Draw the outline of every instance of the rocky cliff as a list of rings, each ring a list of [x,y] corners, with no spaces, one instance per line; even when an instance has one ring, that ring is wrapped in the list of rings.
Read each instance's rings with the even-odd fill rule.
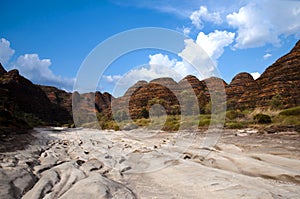
[[[270,107],[275,106],[274,108],[288,108],[298,106],[300,105],[300,41],[298,41],[293,49],[289,53],[278,59],[275,63],[268,67],[258,79],[254,81],[249,76],[244,74],[236,78],[234,78],[227,89],[228,101],[232,101],[228,104],[235,104],[235,106],[229,106],[233,108],[246,109],[259,107],[260,108],[266,108]],[[237,80],[239,79],[244,79],[241,81]]]
[[[193,90],[195,95],[196,95],[198,101],[200,112],[204,112],[204,108],[205,106],[209,101],[209,95],[207,87],[204,81],[200,81],[197,77],[190,75],[188,75],[180,81],[179,80],[179,84],[182,90]]]
[[[12,70],[8,72],[5,71],[1,65],[0,87],[1,93],[1,109],[9,112],[13,115],[21,118],[28,119],[33,119],[40,120],[45,123],[53,124],[60,123],[66,123],[73,118],[65,107],[56,104],[51,102],[45,93],[40,86],[34,84],[30,81],[19,74],[18,70]]]
[[[8,129],[13,130],[12,126],[17,127],[14,129],[21,129],[19,125],[14,121],[18,121],[19,124],[23,124],[28,123],[32,126],[39,125],[50,125],[69,124],[73,122],[72,105],[72,93],[50,86],[36,85],[19,74],[18,70],[12,70],[7,72],[0,63],[0,107],[1,115],[0,126]],[[74,92],[74,100],[81,104],[79,107],[81,112],[99,112],[110,113],[110,105],[113,98],[109,93],[105,93],[95,92],[80,94],[78,92]],[[28,129],[28,125],[24,125],[25,129]],[[25,122],[20,122],[22,120]]]
[[[67,92],[63,90],[61,90],[55,87],[49,86],[38,85],[43,91],[44,92],[54,108],[54,109],[59,110],[57,109],[62,108],[66,110],[67,111],[60,111],[56,113],[58,118],[63,118],[70,120],[69,123],[70,123],[72,119],[69,117],[72,116],[72,93]]]
[[[102,93],[98,91],[95,94],[95,107],[98,112],[106,111],[110,110],[111,106],[111,101],[115,98],[112,95],[106,92],[105,91],[102,95]]]
[[[4,69],[4,68],[0,62],[0,77],[4,74],[8,72]]]
[[[224,91],[226,93],[228,109],[240,109],[267,108],[274,105],[280,108],[288,108],[300,105],[300,41],[298,41],[294,48],[287,54],[280,58],[273,64],[265,70],[261,77],[256,80],[248,73],[241,73],[235,76],[229,85],[220,78],[212,77],[201,81],[194,76],[189,75],[177,83],[172,78],[159,78],[149,82],[144,81],[140,81],[128,89],[126,93],[122,97],[115,99],[108,93],[93,92],[89,93],[81,94],[77,92],[73,92],[73,103],[83,112],[99,112],[110,115],[112,111],[126,117],[130,116],[136,118],[140,117],[143,109],[149,111],[151,106],[155,104],[160,104],[168,114],[180,114],[183,109],[188,107],[180,107],[180,105],[188,104],[189,108],[196,108],[194,104],[198,104],[201,113],[205,112],[211,101],[212,95],[217,96],[217,103],[225,103]],[[0,63],[0,108],[12,116],[37,118],[46,123],[54,124],[57,123],[69,123],[72,119],[72,94],[53,87],[36,85],[20,75],[17,70],[6,71]],[[193,105],[183,100],[191,100],[186,96],[196,96],[198,103],[193,102]]]
[[[241,106],[250,108],[254,108],[255,106],[255,101],[254,94],[258,91],[258,87],[257,83],[249,73],[242,72],[244,73],[240,73],[233,78],[229,85],[226,86],[227,102],[227,108],[230,109],[236,109],[241,108]]]
[[[219,78],[213,77],[201,81],[194,76],[190,75],[186,77],[177,83],[173,80],[169,78],[159,78],[148,83],[144,81],[140,81],[128,90],[123,97],[117,99],[116,101],[120,104],[129,100],[129,111],[132,117],[136,118],[143,108],[148,109],[155,98],[159,104],[163,105],[168,113],[179,113],[180,111],[180,95],[186,95],[191,93],[197,97],[200,112],[204,112],[214,94],[214,100],[218,99],[218,103],[225,103],[226,99],[227,109],[241,109],[268,108],[274,106],[278,106],[278,108],[288,108],[300,105],[300,41],[298,41],[294,48],[286,55],[280,58],[273,64],[265,70],[261,77],[256,80],[248,73],[243,72],[235,76],[229,84]],[[171,107],[176,107],[176,111],[174,112]],[[226,92],[226,96],[222,95]]]
[[[264,107],[269,106],[272,99],[276,95],[280,96],[282,105],[283,108],[287,108],[296,106],[300,106],[300,45],[300,41],[298,41],[294,48],[290,52],[284,56],[280,58],[273,64],[265,70],[265,71],[257,81],[259,88],[256,100],[256,107]]]
[[[224,96],[217,99],[221,99],[220,103],[225,103],[225,90],[226,82],[219,78],[213,77],[201,81],[194,76],[189,75],[177,83],[173,79],[165,77],[152,80],[148,83],[145,81],[140,81],[126,91],[125,95],[114,100],[113,105],[115,112],[130,110],[126,113],[134,119],[141,117],[143,109],[150,111],[150,108],[157,103],[163,107],[168,115],[183,114],[192,114],[203,113],[205,112],[205,108],[210,101],[211,96],[223,92]]]
[[[144,85],[139,89],[133,93],[130,99],[129,104],[129,109],[131,117],[136,118],[140,115],[143,108],[149,110],[151,106],[155,104],[159,104],[164,107],[167,114],[174,114],[178,113],[178,108],[179,104],[178,97],[180,90],[179,86],[173,79],[169,78],[159,78],[152,81]]]

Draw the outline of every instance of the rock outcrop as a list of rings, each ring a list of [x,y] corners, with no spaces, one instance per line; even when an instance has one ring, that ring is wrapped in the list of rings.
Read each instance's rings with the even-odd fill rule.
[[[65,108],[60,106],[54,106],[48,98],[45,93],[41,88],[19,74],[18,70],[12,70],[8,72],[3,71],[0,78],[1,102],[0,102],[2,109],[7,110],[13,115],[17,115],[22,118],[23,117],[40,119],[44,122],[52,124],[59,123],[65,123],[72,118],[71,116]]]
[[[105,112],[110,111],[111,107],[111,101],[112,101],[114,97],[110,94],[106,92],[105,91],[102,95],[102,93],[98,91],[95,94],[95,107],[98,112],[102,112],[103,111]]]
[[[43,90],[50,101],[51,103],[61,107],[64,107],[71,115],[72,111],[72,93],[64,91],[52,86],[47,86],[39,85],[39,87]]]
[[[296,106],[300,106],[300,45],[300,41],[298,41],[295,47],[286,55],[280,58],[273,64],[265,70],[261,77],[257,79],[257,83],[260,88],[256,100],[256,107],[265,107],[270,106],[270,102],[274,96],[279,95],[281,98],[282,108],[287,108]]]
[[[166,114],[170,115],[183,114],[195,114],[204,112],[206,106],[210,101],[212,95],[218,96],[218,99],[221,104],[224,104],[226,99],[225,90],[226,82],[219,78],[213,77],[201,81],[194,76],[189,75],[177,83],[173,79],[165,77],[152,80],[148,83],[144,81],[137,82],[135,85],[128,89],[124,96],[114,100],[113,105],[115,113],[121,110],[128,109],[129,111],[129,115],[134,119],[141,117],[142,109],[150,110],[153,105],[158,104],[162,106],[165,110]]]
[[[248,73],[242,72],[244,73],[240,73],[233,78],[229,85],[226,86],[227,104],[227,108],[230,109],[235,109],[239,108],[239,104],[241,100],[246,106],[250,108],[254,108],[255,104],[254,105],[255,100],[253,98],[253,94],[258,91],[258,86],[252,76]]]
[[[259,78],[253,82],[252,80],[248,81],[244,77],[244,82],[249,82],[242,86],[245,90],[241,96],[240,95],[242,90],[241,86],[238,87],[230,84],[230,85],[227,89],[228,96],[228,100],[230,100],[234,103],[237,104],[237,108],[243,109],[256,108],[256,107],[263,108],[267,108],[273,105],[273,101],[276,96],[279,101],[274,105],[281,106],[277,108],[288,108],[298,106],[300,105],[300,92],[299,94],[300,86],[300,41],[298,41],[294,48],[287,54],[280,58],[273,64],[265,70]],[[237,89],[236,94],[232,89]],[[237,83],[241,85],[241,83]],[[237,96],[239,97],[232,97]]]
[[[183,107],[179,106],[183,104],[184,98],[190,95],[197,97],[200,112],[209,112],[206,108],[212,103],[223,105],[218,108],[225,108],[224,104],[227,104],[227,110],[241,109],[268,108],[275,105],[279,108],[288,108],[300,105],[300,41],[298,41],[294,48],[287,54],[279,59],[273,64],[265,70],[261,77],[256,80],[248,73],[240,73],[233,78],[229,85],[221,79],[216,77],[211,77],[201,81],[194,76],[190,75],[186,77],[177,83],[172,78],[159,78],[148,83],[144,81],[140,81],[130,88],[123,97],[116,99],[116,106],[121,105],[126,108],[129,103],[129,111],[132,118],[137,118],[144,107],[148,110],[155,100],[166,109],[167,114],[180,114]],[[275,97],[278,102],[274,103]]]
[[[53,109],[56,110],[57,110],[56,115],[57,117],[63,119],[61,120],[66,121],[63,123],[72,123],[72,94],[67,92],[63,90],[58,89],[55,87],[49,86],[45,86],[39,85],[39,86],[43,91],[46,95],[47,97],[50,101]],[[63,109],[63,111],[60,110]]]
[[[173,79],[169,78],[159,78],[152,81],[144,85],[138,89],[131,95],[129,103],[129,111],[132,118],[138,118],[145,107],[148,111],[153,104],[159,104],[164,107],[167,114],[175,114],[175,112],[179,113],[178,112],[179,101],[177,96],[179,96],[181,90],[178,85]]]
[[[275,97],[278,102],[274,103],[281,108],[300,106],[300,41],[298,41],[294,48],[287,54],[279,59],[273,64],[265,70],[261,77],[256,80],[248,73],[240,73],[233,78],[229,85],[220,78],[212,77],[201,81],[194,76],[189,75],[177,83],[172,78],[159,78],[149,82],[144,81],[140,81],[128,89],[124,96],[115,99],[108,93],[93,92],[89,93],[81,94],[77,92],[73,92],[73,108],[79,108],[80,112],[87,112],[91,113],[100,112],[110,116],[112,112],[126,118],[129,116],[134,119],[140,117],[143,109],[149,110],[153,104],[160,104],[165,110],[167,114],[180,114],[185,107],[179,107],[189,101],[194,95],[197,98],[200,112],[207,112],[206,108],[212,103],[224,105],[226,100],[228,109],[241,109],[266,108],[271,107]],[[17,70],[6,71],[0,63],[0,105],[1,109],[7,111],[13,116],[17,113],[23,117],[28,116],[39,119],[43,122],[52,124],[63,123],[70,123],[72,120],[72,94],[53,87],[36,85],[20,75]],[[193,108],[196,106],[187,105]],[[198,103],[193,101],[194,105]]]
[[[205,82],[201,81],[196,77],[191,75],[188,75],[180,81],[179,80],[179,84],[182,90],[188,92],[192,89],[198,100],[198,103],[200,112],[204,112],[204,108],[205,106],[209,101],[209,95],[207,95],[207,88]],[[183,95],[185,94],[184,92]]]
[[[18,132],[18,128],[21,132],[28,130],[28,122],[31,126],[40,125],[49,125],[70,124],[73,122],[72,99],[72,93],[61,90],[51,86],[36,85],[24,77],[20,75],[18,70],[12,70],[8,72],[4,69],[0,63],[0,110],[2,114],[0,124],[1,129],[4,131]],[[74,101],[80,103],[80,111],[92,113],[97,112],[103,112],[106,114],[110,114],[110,105],[113,98],[109,93],[91,92],[92,93],[79,94],[78,92],[74,92]],[[4,117],[5,114],[8,117]],[[21,128],[22,124],[24,128]]]
[[[98,92],[94,92],[79,94],[81,93],[75,92],[73,94],[72,113],[75,124],[80,126],[87,123],[94,123],[98,121],[96,120],[102,120],[98,117],[104,117],[106,121],[107,120],[111,120],[111,101],[113,100],[113,96],[106,92],[102,94],[103,93],[96,91]],[[97,114],[100,113],[102,114]]]
[[[124,95],[118,98],[114,98],[111,103],[112,112],[114,116],[120,117],[120,120],[124,120],[129,118],[130,114],[134,111],[129,112],[129,103],[133,94],[137,92],[144,86],[148,84],[148,82],[144,81],[139,81],[136,83],[127,90]],[[137,111],[135,111],[134,115],[136,115],[136,118],[140,113],[138,109]]]
[[[4,68],[0,62],[0,76],[1,76],[6,73],[8,72],[4,69]]]
[[[154,198],[241,198],[242,194],[250,198],[299,198],[300,186],[299,171],[300,134],[293,132],[282,132],[265,136],[252,129],[239,131],[235,130],[224,130],[222,137],[211,149],[201,143],[206,142],[208,137],[199,132],[192,135],[190,131],[182,132],[165,132],[134,129],[130,133],[126,132],[97,131],[90,129],[81,129],[62,131],[60,133],[52,132],[47,129],[39,129],[40,133],[35,134],[36,139],[44,142],[45,144],[32,143],[27,149],[0,154],[0,198],[11,199],[17,198],[30,199],[103,198],[117,199]]]

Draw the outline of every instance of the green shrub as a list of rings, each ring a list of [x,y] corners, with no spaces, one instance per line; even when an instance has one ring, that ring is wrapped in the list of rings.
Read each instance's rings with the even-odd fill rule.
[[[180,119],[176,116],[167,116],[166,122],[165,123],[162,129],[162,130],[167,131],[177,131],[179,129],[180,125]]]
[[[294,115],[300,115],[300,106],[292,108],[291,108],[284,110],[279,113],[279,115],[289,116]]]
[[[293,115],[289,116],[283,115],[279,115],[275,116],[272,120],[272,122],[277,124],[280,125],[300,125],[300,115],[295,115],[297,116]]]
[[[211,114],[200,114],[200,120],[209,119],[210,121],[211,117]]]
[[[19,112],[15,112],[15,116],[20,119],[24,120],[28,125],[29,123],[29,126],[33,128],[34,127],[41,126],[39,125],[44,125],[44,123],[40,118],[35,115],[31,113]]]
[[[245,127],[243,123],[239,122],[234,122],[230,123],[226,123],[225,126],[231,129],[240,129]]]
[[[197,129],[199,125],[199,118],[200,120],[199,116],[184,116],[186,117],[182,117],[181,120],[180,128],[183,129],[188,129],[192,130],[193,129]]]
[[[145,119],[149,118],[149,111],[145,108],[144,107],[141,111],[141,112],[138,117],[139,118],[147,118]]]
[[[254,111],[250,109],[246,109],[241,112],[244,116],[246,116],[252,113]]]
[[[209,126],[211,121],[210,119],[201,119],[199,122],[199,127],[204,126]]]
[[[281,95],[277,94],[278,95],[273,96],[270,102],[270,105],[272,109],[277,110],[282,108],[282,100],[283,102]]]
[[[253,119],[256,123],[263,124],[268,124],[272,122],[271,117],[269,115],[263,114],[259,113],[261,114],[256,114],[253,118]]]
[[[226,114],[226,118],[230,120],[233,120],[239,118],[244,117],[246,116],[242,113],[234,110],[229,110],[231,111],[227,111]]]
[[[162,130],[167,131],[178,131],[179,127],[180,127],[179,123],[175,124],[171,124],[165,123],[165,124],[162,129]]]
[[[142,119],[137,119],[135,120],[135,124],[141,127],[148,126],[150,122],[150,119],[140,118]]]

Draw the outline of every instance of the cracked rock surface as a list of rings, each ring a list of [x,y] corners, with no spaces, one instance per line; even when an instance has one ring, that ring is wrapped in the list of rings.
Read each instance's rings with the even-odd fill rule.
[[[171,133],[141,129],[136,129],[129,131],[103,131],[88,129],[66,130],[55,132],[45,129],[36,129],[35,140],[23,150],[0,153],[0,198],[48,199],[67,198],[204,198],[299,198],[300,188],[300,134],[295,132],[283,132],[275,134],[263,134],[248,130],[244,130],[242,134],[233,130],[225,130],[215,146],[208,147],[203,144],[209,132],[183,132]]]

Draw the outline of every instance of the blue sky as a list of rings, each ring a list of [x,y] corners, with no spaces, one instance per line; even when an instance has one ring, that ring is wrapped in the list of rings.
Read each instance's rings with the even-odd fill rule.
[[[228,83],[239,72],[246,72],[260,74],[277,59],[289,51],[300,37],[300,1],[274,0],[254,0],[250,1],[242,0],[233,1],[227,0],[222,1],[194,0],[167,0],[163,1],[157,0],[97,0],[86,1],[80,0],[51,0],[37,1],[32,0],[24,1],[12,0],[10,1],[1,1],[0,24],[0,61],[7,69],[18,68],[21,74],[30,79],[35,83],[51,85],[71,91],[78,71],[86,56],[100,43],[112,36],[121,32],[135,28],[152,27],[161,27],[181,32],[192,39],[203,48],[212,59],[218,68],[221,77]],[[141,65],[146,65],[151,72],[151,64],[166,65],[173,69],[176,64],[183,64],[179,56],[154,49],[137,52],[133,52],[121,57],[110,66],[102,77],[99,87],[101,91],[113,92],[116,82],[120,80],[123,75],[133,71],[137,81],[144,70],[139,70]],[[158,76],[152,71],[154,76],[148,75],[146,81]],[[184,76],[188,69],[181,73]]]

